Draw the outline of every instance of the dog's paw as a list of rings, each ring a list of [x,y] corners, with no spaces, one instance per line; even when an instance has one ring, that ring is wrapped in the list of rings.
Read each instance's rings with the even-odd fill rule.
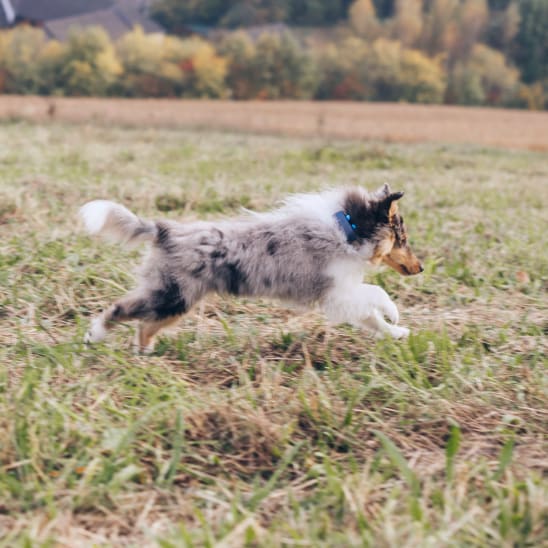
[[[132,353],[136,356],[147,356],[153,354],[155,350],[155,345],[151,344],[147,346],[142,346],[137,343],[133,343],[131,349],[132,347]]]
[[[104,325],[103,321],[101,317],[97,317],[92,320],[89,330],[86,333],[84,337],[84,344],[91,344],[100,342],[105,339],[107,332]]]
[[[392,337],[396,339],[404,339],[409,337],[410,331],[409,329],[404,327],[398,326],[391,326],[390,332],[389,332]]]
[[[408,328],[397,326],[391,326],[390,330],[378,330],[376,333],[376,339],[382,339],[386,337],[390,337],[394,339],[405,339],[409,336],[410,332]]]

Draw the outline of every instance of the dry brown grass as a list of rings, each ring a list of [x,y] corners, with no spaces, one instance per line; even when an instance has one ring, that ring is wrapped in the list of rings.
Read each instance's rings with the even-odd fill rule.
[[[50,120],[164,127],[193,127],[297,136],[355,139],[371,139],[392,142],[431,142],[464,143],[543,151],[548,149],[548,113],[516,110],[404,104],[287,101],[279,102],[249,102],[151,99],[56,98],[4,96],[0,98],[0,119],[21,118],[39,122]]]

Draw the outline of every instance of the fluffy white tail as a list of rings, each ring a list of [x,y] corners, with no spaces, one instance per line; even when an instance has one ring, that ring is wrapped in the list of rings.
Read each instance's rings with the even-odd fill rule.
[[[78,212],[88,232],[93,235],[100,235],[112,241],[128,244],[133,244],[153,240],[157,233],[157,229],[156,224],[152,221],[142,219],[138,217],[123,206],[114,202],[103,200],[95,200],[85,204]]]

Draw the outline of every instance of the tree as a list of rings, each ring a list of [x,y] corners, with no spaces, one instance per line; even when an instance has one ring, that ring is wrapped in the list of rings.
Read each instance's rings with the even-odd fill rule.
[[[228,65],[226,82],[228,87],[231,90],[233,99],[247,99],[255,97],[257,93],[257,88],[252,67],[255,50],[254,44],[245,32],[234,32],[224,39],[220,46],[219,51],[221,55],[227,59]]]
[[[435,55],[452,49],[456,41],[457,34],[456,17],[456,11],[458,7],[458,0],[432,0],[429,10],[425,18],[424,25],[424,30],[422,38],[422,48],[431,55]]]
[[[496,49],[502,50],[507,55],[510,53],[516,36],[519,31],[521,18],[518,4],[514,0],[502,10],[492,10],[490,14],[486,35],[487,44]]]
[[[396,5],[396,12],[393,19],[392,32],[393,37],[407,47],[415,46],[422,33],[423,27],[423,0],[397,0]]]
[[[508,104],[515,100],[519,92],[519,74],[517,70],[509,65],[503,54],[482,44],[475,44],[468,60],[457,62],[451,73],[447,94],[447,98],[449,102],[472,105],[487,104],[497,106]]]
[[[265,33],[259,37],[255,47],[255,54],[252,60],[252,70],[258,89],[257,97],[264,99],[289,98],[310,98],[314,92],[316,84],[316,73],[315,66],[310,56],[303,49],[290,33],[279,35]]]
[[[458,12],[459,20],[458,39],[456,45],[452,53],[453,59],[460,58],[467,58],[484,30],[488,19],[489,12],[486,0],[464,0],[463,4],[459,7]]]
[[[381,38],[370,44],[360,39],[353,37],[342,42],[336,50],[332,45],[319,61],[322,77],[318,90],[317,98],[328,98],[362,100],[393,101],[403,100],[413,102],[433,103],[442,101],[445,87],[444,72],[438,61],[430,59],[420,51],[403,48],[400,42]]]
[[[167,96],[176,96],[180,94],[182,89],[183,74],[179,65],[180,60],[174,52],[176,47],[170,43],[179,39],[158,34],[145,34],[140,27],[136,27],[133,31],[121,37],[116,45],[117,54],[122,64],[124,73],[118,84],[119,92],[124,95],[133,96],[150,96],[154,97]]]
[[[351,36],[337,44],[330,44],[325,50],[318,54],[317,61],[319,68],[320,79],[315,99],[360,100],[371,98],[372,92],[363,81],[361,66],[368,50],[368,46],[365,41],[357,37]]]
[[[74,29],[70,34],[62,59],[63,65],[61,75],[66,93],[72,95],[105,95],[109,93],[111,87],[123,70],[109,37],[101,27],[91,27],[83,29]]]
[[[2,74],[3,90],[8,93],[33,94],[40,93],[44,87],[43,74],[40,70],[41,57],[46,45],[46,37],[44,31],[28,26],[21,26],[0,34],[0,70]]]
[[[226,94],[225,78],[227,71],[227,61],[218,55],[211,44],[198,38],[192,38],[187,40],[181,41],[181,54],[180,66],[183,72],[183,91],[182,95],[187,97],[214,98],[224,97]]]
[[[516,40],[516,47],[515,60],[521,71],[524,82],[530,83],[548,78],[548,2],[544,0],[521,0],[519,4],[521,20],[519,31]]]
[[[360,37],[370,39],[378,37],[381,31],[381,27],[376,15],[375,8],[371,0],[355,0],[349,10],[349,21],[352,28]]]
[[[346,16],[351,0],[287,0],[288,17],[287,18],[288,22],[299,25],[330,25]]]
[[[438,62],[427,57],[421,51],[405,49],[399,42],[383,39],[378,39],[367,52],[361,66],[364,81],[373,91],[371,98],[375,100],[388,101],[396,101],[405,100],[410,102],[433,103],[442,101],[445,85],[443,71]]]
[[[165,28],[171,32],[180,33],[184,27],[190,24],[198,24],[213,25],[217,23],[231,7],[241,2],[237,0],[156,0],[151,7],[151,15]]]

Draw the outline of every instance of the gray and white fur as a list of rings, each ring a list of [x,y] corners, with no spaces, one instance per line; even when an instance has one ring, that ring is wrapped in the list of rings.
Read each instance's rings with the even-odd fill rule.
[[[138,286],[94,319],[85,341],[91,343],[101,341],[114,323],[135,319],[141,321],[135,343],[139,351],[150,352],[153,348],[154,337],[160,329],[174,322],[208,293],[278,298],[310,307],[318,306],[334,324],[347,322],[358,327],[368,328],[380,335],[388,334],[397,338],[408,336],[409,330],[396,325],[399,318],[397,307],[382,288],[362,283],[364,269],[367,263],[378,263],[397,239],[390,223],[389,208],[402,194],[392,194],[387,185],[373,194],[361,189],[346,189],[290,197],[280,209],[267,213],[251,213],[242,218],[215,222],[194,222],[182,223],[166,220],[153,221],[141,219],[119,204],[102,200],[91,201],[81,208],[80,215],[88,231],[128,245],[150,241],[151,246],[140,271]],[[357,239],[350,243],[333,215],[339,210],[354,211]],[[385,322],[385,315],[392,323]]]

